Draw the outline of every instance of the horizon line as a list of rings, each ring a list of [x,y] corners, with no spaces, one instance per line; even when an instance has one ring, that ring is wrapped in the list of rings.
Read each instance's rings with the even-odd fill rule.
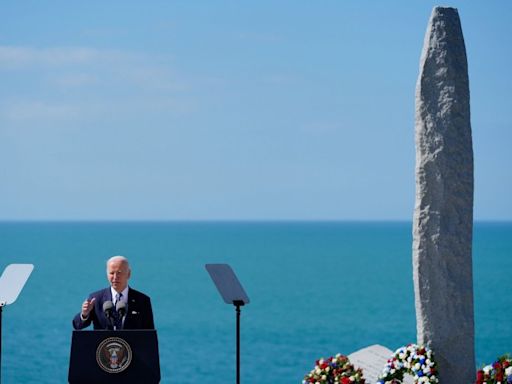
[[[409,223],[413,223],[413,219],[249,219],[232,219],[212,218],[210,219],[0,219],[0,223],[90,223]],[[475,219],[472,223],[512,223],[512,219]]]

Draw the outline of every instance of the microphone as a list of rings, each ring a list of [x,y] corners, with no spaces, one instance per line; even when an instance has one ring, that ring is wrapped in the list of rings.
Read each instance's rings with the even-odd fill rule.
[[[113,309],[113,305],[112,301],[105,301],[103,304],[103,311],[106,318],[108,322],[112,327],[113,325],[113,318],[112,313]],[[108,323],[107,326],[108,328]]]
[[[125,316],[127,311],[126,304],[126,303],[122,301],[118,301],[116,304],[116,311],[118,312],[119,316],[121,319]]]

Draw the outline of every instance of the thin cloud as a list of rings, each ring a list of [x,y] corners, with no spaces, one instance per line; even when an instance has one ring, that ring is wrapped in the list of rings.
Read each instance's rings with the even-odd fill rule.
[[[80,65],[124,60],[128,59],[130,55],[119,51],[101,50],[85,47],[58,47],[39,49],[41,48],[13,46],[0,46],[0,67],[7,68],[21,68],[29,66],[39,66],[41,65],[53,67],[57,66]]]
[[[141,88],[157,90],[172,90],[185,89],[184,84],[178,82],[177,79],[169,68],[161,66],[145,65],[147,66],[127,66],[119,70],[119,75],[126,81]]]
[[[172,58],[167,55],[150,54],[117,50],[103,50],[84,47],[50,48],[40,48],[17,46],[0,46],[0,72],[18,72],[33,84],[39,84],[38,96],[32,95],[28,100],[26,94],[12,92],[0,97],[0,114],[4,120],[17,122],[40,119],[50,121],[99,116],[103,116],[106,104],[110,105],[109,110],[132,111],[134,103],[141,111],[143,103],[151,111],[160,110],[186,113],[193,108],[189,95],[199,80],[187,78],[186,74],[176,73],[172,67]],[[144,94],[144,103],[140,98]]]
[[[122,83],[156,90],[169,89],[176,89],[177,79],[169,65],[161,64],[168,62],[169,58],[165,57],[115,50],[102,50],[85,47],[62,47],[40,48],[16,46],[0,46],[0,69],[22,71],[36,68],[44,71],[40,72],[56,85],[62,87],[75,87],[85,85],[97,84],[107,81],[111,83]],[[44,72],[51,69],[58,69],[60,73]]]
[[[95,74],[83,73],[69,73],[52,77],[51,77],[49,81],[61,87],[68,88],[72,88],[85,86],[94,85],[98,83],[98,78]]]
[[[258,31],[260,32],[242,32],[237,35],[239,40],[253,42],[269,44],[270,43],[283,43],[285,40],[283,36],[275,33]]]
[[[302,131],[306,133],[315,134],[328,134],[337,132],[341,132],[343,130],[343,126],[339,122],[331,121],[315,121],[304,124],[302,127]]]
[[[67,105],[53,104],[41,101],[26,101],[22,102],[9,103],[0,110],[0,114],[5,120],[21,122],[25,121],[56,120],[66,120],[75,119],[80,113],[79,109],[75,107]]]

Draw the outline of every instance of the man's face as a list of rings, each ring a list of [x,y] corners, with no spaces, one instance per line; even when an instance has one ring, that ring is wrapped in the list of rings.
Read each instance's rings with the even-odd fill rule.
[[[107,277],[111,285],[116,292],[120,292],[124,290],[127,286],[130,275],[130,271],[126,262],[122,261],[113,261],[107,264]]]

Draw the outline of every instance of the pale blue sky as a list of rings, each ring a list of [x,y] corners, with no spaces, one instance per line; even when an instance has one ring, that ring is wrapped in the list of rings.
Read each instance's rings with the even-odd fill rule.
[[[414,206],[414,93],[423,39],[432,8],[439,3],[424,0],[382,1],[286,1],[3,1],[0,5],[0,219],[147,220],[252,219],[411,220]],[[512,136],[511,93],[512,1],[454,1],[444,4],[459,8],[469,61],[475,160],[475,220],[512,219]]]

